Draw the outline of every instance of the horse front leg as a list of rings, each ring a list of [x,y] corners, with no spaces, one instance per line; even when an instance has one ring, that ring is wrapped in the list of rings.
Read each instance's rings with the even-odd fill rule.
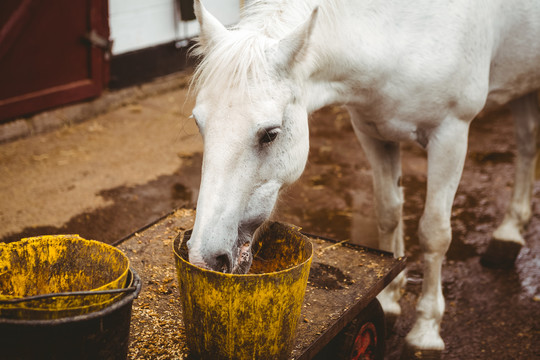
[[[482,265],[494,267],[505,267],[512,266],[521,248],[525,242],[520,232],[531,217],[531,199],[540,142],[540,111],[537,94],[534,92],[510,103],[510,108],[515,121],[515,129],[517,152],[514,186],[511,201],[501,224],[495,231],[486,251],[482,257]]]
[[[403,226],[402,216],[403,194],[401,183],[401,166],[400,147],[399,143],[381,141],[365,135],[355,128],[357,136],[371,165],[373,174],[373,186],[375,198],[375,208],[378,226],[379,242],[379,248],[393,253],[395,257],[404,257]],[[406,275],[404,270],[377,297],[385,313],[387,323],[390,328],[401,313],[401,308],[398,302],[406,282]]]
[[[425,355],[434,351],[438,353],[444,349],[444,342],[439,334],[441,321],[445,310],[445,304],[442,291],[441,274],[443,260],[451,241],[451,225],[450,221],[452,205],[461,176],[467,151],[467,142],[469,123],[456,119],[446,119],[440,126],[431,133],[427,147],[428,153],[428,170],[427,191],[424,211],[419,224],[419,239],[424,260],[422,292],[417,303],[417,316],[415,324],[406,337],[407,348],[415,353],[422,350]]]

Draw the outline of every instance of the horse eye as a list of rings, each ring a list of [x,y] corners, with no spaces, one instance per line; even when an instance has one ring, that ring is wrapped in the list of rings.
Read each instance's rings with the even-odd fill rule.
[[[280,132],[281,131],[277,128],[273,129],[267,130],[265,130],[260,138],[260,144],[263,145],[268,144],[274,141]]]

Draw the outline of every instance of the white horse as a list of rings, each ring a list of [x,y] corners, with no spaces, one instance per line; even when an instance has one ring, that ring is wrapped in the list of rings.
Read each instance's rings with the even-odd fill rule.
[[[478,113],[512,101],[516,116],[518,152],[517,172],[513,197],[505,218],[493,237],[501,243],[517,249],[524,243],[519,231],[531,215],[530,204],[537,152],[536,140],[540,119],[535,90],[540,89],[540,1],[536,0],[453,0],[294,0],[251,1],[237,27],[226,29],[196,0],[195,9],[201,29],[197,53],[203,57],[194,75],[194,89],[198,95],[193,113],[204,140],[204,157],[196,220],[189,246],[190,261],[204,267],[226,272],[246,272],[251,263],[250,242],[255,231],[270,215],[281,190],[299,178],[305,166],[309,149],[308,114],[326,105],[341,104],[348,108],[356,134],[371,164],[381,248],[392,252],[398,257],[404,255],[402,220],[403,193],[400,184],[400,141],[416,142],[428,152],[428,181],[424,212],[419,225],[419,237],[424,257],[424,278],[422,292],[417,305],[417,320],[405,340],[414,349],[439,351],[445,348],[439,333],[444,306],[441,284],[441,265],[451,240],[451,208],[465,160],[469,125]],[[399,299],[406,275],[402,274],[378,297],[386,313],[398,316],[400,312]]]

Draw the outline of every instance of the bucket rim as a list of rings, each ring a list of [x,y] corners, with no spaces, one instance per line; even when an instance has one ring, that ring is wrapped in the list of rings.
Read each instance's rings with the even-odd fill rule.
[[[213,270],[202,268],[191,263],[182,257],[177,250],[179,250],[181,243],[184,239],[186,233],[191,235],[192,229],[188,229],[186,230],[182,230],[177,236],[173,242],[173,252],[176,259],[178,259],[189,267],[196,269],[202,273],[215,274],[219,276],[224,276],[227,278],[250,278],[273,277],[287,273],[311,264],[314,254],[313,245],[309,237],[298,231],[299,235],[304,238],[305,242],[309,248],[308,249],[310,256],[303,261],[291,267],[282,270],[257,274],[238,274],[224,273]],[[288,224],[280,223],[280,224],[294,229],[294,227]]]
[[[62,325],[62,324],[82,322],[102,317],[119,309],[133,302],[134,299],[138,297],[142,287],[142,282],[140,277],[136,271],[132,268],[127,269],[130,271],[133,277],[133,286],[126,288],[126,296],[106,307],[100,310],[92,312],[86,314],[64,317],[58,319],[42,320],[12,319],[0,318],[0,324],[26,325],[27,326],[40,326],[44,325],[49,326]],[[95,295],[98,291],[93,291],[91,295]],[[123,289],[114,289],[117,290],[125,290]],[[67,294],[71,295],[74,293],[69,293]]]
[[[24,246],[27,244],[43,242],[49,243],[60,242],[66,242],[66,241],[86,243],[87,245],[98,246],[114,252],[122,258],[126,265],[121,274],[116,278],[94,289],[88,290],[89,291],[94,291],[99,295],[98,291],[106,291],[109,286],[120,278],[126,278],[131,268],[131,262],[128,256],[115,246],[96,240],[83,238],[78,234],[59,234],[55,235],[43,235],[21,238],[20,240],[8,243],[0,243],[0,250],[8,249],[11,247],[20,246]],[[28,299],[33,297],[23,297],[12,295],[0,294],[0,303],[9,303],[13,300],[14,303],[20,302],[19,299]],[[45,296],[50,294],[41,294]],[[34,295],[38,297],[42,295]]]

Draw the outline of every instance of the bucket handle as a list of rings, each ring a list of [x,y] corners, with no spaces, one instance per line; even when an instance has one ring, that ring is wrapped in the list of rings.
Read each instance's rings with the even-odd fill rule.
[[[19,303],[28,301],[46,299],[54,297],[71,296],[82,296],[105,295],[125,293],[129,293],[133,292],[138,288],[135,286],[125,288],[105,290],[93,291],[64,292],[60,293],[55,293],[38,295],[27,297],[14,299],[0,300],[0,304],[6,304]]]

